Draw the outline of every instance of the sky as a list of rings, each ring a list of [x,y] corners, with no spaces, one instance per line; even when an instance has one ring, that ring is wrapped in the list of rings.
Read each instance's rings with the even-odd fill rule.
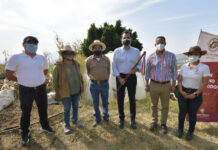
[[[78,0],[0,0],[0,63],[5,61],[2,53],[4,49],[11,55],[22,52],[23,50],[22,44],[23,38],[29,35],[36,36],[39,40],[38,53],[48,52],[52,54],[53,59],[58,58],[57,48],[55,42],[55,32],[63,39],[64,43],[72,43],[78,40],[82,40],[87,37],[87,31],[90,26],[90,24],[95,23],[97,27],[101,27],[105,21],[113,25],[119,18],[122,22],[122,25],[137,32],[139,41],[143,43],[143,50],[147,52],[147,56],[155,51],[154,43],[156,37],[161,35],[166,37],[167,46],[166,47],[167,50],[178,54],[188,51],[189,47],[197,44],[200,31],[201,30],[218,35],[218,0]]]

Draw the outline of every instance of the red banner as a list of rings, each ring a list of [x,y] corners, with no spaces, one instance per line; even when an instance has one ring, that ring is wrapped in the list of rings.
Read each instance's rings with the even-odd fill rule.
[[[218,122],[218,62],[202,62],[205,64],[209,66],[211,74],[211,78],[210,76],[209,82],[206,89],[203,92],[203,102],[197,114],[197,121],[210,122]]]

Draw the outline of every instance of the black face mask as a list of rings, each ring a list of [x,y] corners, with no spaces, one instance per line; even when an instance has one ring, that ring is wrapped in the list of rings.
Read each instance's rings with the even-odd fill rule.
[[[98,51],[100,50],[96,51],[93,51],[94,55],[99,56],[102,54],[102,51]]]
[[[63,58],[69,60],[73,60],[73,55],[69,54],[71,55],[64,54],[66,55],[63,55]]]
[[[129,46],[131,42],[131,40],[129,39],[124,39],[122,42],[123,45],[125,46]]]

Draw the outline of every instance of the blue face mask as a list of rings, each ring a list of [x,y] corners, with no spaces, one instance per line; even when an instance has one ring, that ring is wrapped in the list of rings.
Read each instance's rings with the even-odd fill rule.
[[[38,47],[36,45],[32,44],[26,44],[26,50],[31,53],[35,53],[36,52]]]

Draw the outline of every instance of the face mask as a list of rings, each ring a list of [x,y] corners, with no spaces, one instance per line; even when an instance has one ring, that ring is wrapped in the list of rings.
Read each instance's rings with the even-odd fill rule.
[[[195,55],[192,55],[188,57],[189,62],[195,62],[199,60],[199,56]]]
[[[96,50],[98,51],[93,51],[94,55],[99,56],[102,54],[102,51]]]
[[[73,59],[73,55],[69,54],[71,55],[63,55],[63,58],[68,60],[72,60]]]
[[[159,44],[157,45],[156,46],[157,50],[159,51],[163,51],[165,47],[165,44]]]
[[[26,50],[31,53],[35,53],[36,52],[38,47],[36,45],[32,44],[26,44]]]
[[[131,40],[129,39],[124,39],[123,38],[122,43],[124,46],[129,46],[131,42]]]

